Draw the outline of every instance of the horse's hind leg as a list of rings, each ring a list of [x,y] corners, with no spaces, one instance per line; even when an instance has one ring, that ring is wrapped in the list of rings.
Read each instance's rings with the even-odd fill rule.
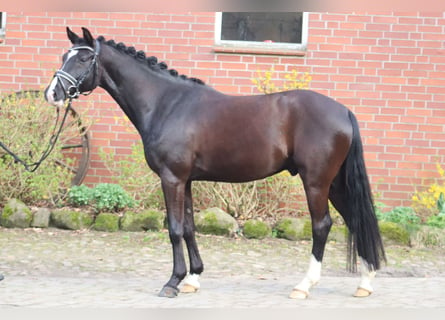
[[[194,217],[192,197],[191,190],[191,180],[186,185],[185,193],[184,224],[184,239],[186,243],[188,251],[189,256],[190,268],[190,272],[184,280],[184,284],[181,289],[181,292],[186,293],[192,293],[197,291],[200,287],[199,280],[199,276],[203,270],[203,264],[200,256],[195,237],[195,230]]]
[[[302,177],[306,194],[307,200],[312,222],[312,239],[313,237],[312,253],[308,270],[304,278],[299,284],[295,286],[289,297],[299,299],[305,299],[309,294],[309,290],[319,281],[321,274],[321,264],[328,235],[332,225],[332,221],[329,214],[328,203],[329,183],[320,183],[320,181],[314,180],[314,175],[308,174],[307,175],[303,174]]]
[[[320,280],[321,272],[321,263],[322,261],[327,238],[332,225],[332,221],[329,214],[328,199],[328,187],[313,186],[305,184],[306,195],[312,222],[312,253],[309,265],[309,268],[306,275],[300,283],[294,287],[289,297],[296,299],[305,299],[309,294],[309,290]]]
[[[336,178],[331,188],[329,198],[331,202],[335,208],[342,216],[347,224],[351,219],[351,215],[354,214],[350,210],[348,206],[348,201],[351,201],[345,197],[346,193],[345,188],[345,182],[343,181],[343,177],[340,175],[336,177]],[[361,279],[357,289],[353,296],[358,297],[365,297],[369,296],[373,292],[373,288],[371,284],[372,281],[375,277],[376,271],[370,268],[366,260],[359,256],[360,260],[360,267]]]

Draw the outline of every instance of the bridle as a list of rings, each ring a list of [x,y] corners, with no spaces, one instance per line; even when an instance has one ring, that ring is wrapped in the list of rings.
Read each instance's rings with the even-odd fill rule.
[[[70,100],[78,98],[80,94],[87,95],[91,94],[94,89],[87,92],[81,92],[80,87],[87,77],[93,72],[93,84],[96,80],[98,71],[98,57],[100,50],[100,43],[97,39],[95,49],[88,46],[80,46],[69,49],[69,51],[87,50],[93,52],[94,54],[93,58],[89,66],[85,72],[77,79],[70,74],[62,70],[65,64],[59,70],[55,72],[54,77],[56,77],[63,88],[66,95]],[[64,79],[70,83],[71,85],[67,88],[62,79]]]

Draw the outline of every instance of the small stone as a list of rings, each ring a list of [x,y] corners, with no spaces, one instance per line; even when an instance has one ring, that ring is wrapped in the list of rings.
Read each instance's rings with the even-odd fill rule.
[[[98,231],[111,232],[115,232],[119,230],[119,221],[120,217],[118,215],[110,213],[100,213],[96,218],[93,228],[94,230]]]
[[[6,204],[0,216],[0,225],[9,228],[26,228],[30,227],[33,216],[31,211],[24,203],[19,200],[15,199],[10,199]]]
[[[309,219],[305,218],[283,218],[282,220],[278,221],[275,227],[276,232],[278,238],[282,238],[294,241],[297,240],[310,240],[312,234],[311,227],[311,223]]]
[[[205,234],[222,235],[226,235],[231,236],[235,235],[239,228],[237,221],[229,214],[219,208],[210,208],[196,213],[195,214],[195,223],[197,231]]]
[[[155,210],[147,210],[142,212],[138,213],[131,211],[127,211],[124,215],[120,220],[120,227],[122,231],[129,231],[131,232],[153,230],[151,231],[159,231],[163,228],[165,216],[163,212]]]
[[[31,223],[31,227],[40,228],[48,228],[50,220],[51,212],[48,208],[39,208],[34,214],[33,219]]]
[[[262,221],[254,219],[252,219],[245,222],[243,230],[243,233],[246,238],[253,239],[263,239],[271,235],[271,230],[270,226],[266,223]]]
[[[77,211],[65,210],[56,210],[51,213],[51,225],[52,225],[58,228],[73,230],[77,230],[89,228],[93,224],[93,219],[91,215],[85,212]]]

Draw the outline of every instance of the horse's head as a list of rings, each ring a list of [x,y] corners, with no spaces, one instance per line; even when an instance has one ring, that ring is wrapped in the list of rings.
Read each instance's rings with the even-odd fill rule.
[[[48,102],[58,107],[63,107],[65,99],[75,99],[81,94],[88,94],[97,87],[99,79],[98,74],[98,57],[100,49],[100,41],[94,40],[89,30],[83,27],[83,38],[80,37],[67,27],[67,36],[74,46],[68,52],[63,55],[63,63],[61,67],[55,74],[53,79],[45,91],[45,97]]]

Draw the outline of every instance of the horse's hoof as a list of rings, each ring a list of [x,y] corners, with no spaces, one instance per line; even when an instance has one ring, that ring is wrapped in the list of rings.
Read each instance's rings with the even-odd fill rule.
[[[363,288],[361,288],[359,287],[353,295],[355,297],[360,297],[358,298],[366,297],[370,296],[372,292]]]
[[[4,278],[4,277],[1,273],[0,275],[0,280],[1,282]]]
[[[298,289],[293,289],[289,296],[289,298],[294,299],[304,300],[305,299],[309,296],[309,293]]]
[[[197,292],[199,288],[196,288],[196,287],[189,284],[185,284],[181,287],[180,292],[183,293],[193,293]]]
[[[158,296],[161,297],[174,298],[178,296],[179,290],[176,288],[171,287],[167,286],[164,286],[160,292],[159,292]]]

